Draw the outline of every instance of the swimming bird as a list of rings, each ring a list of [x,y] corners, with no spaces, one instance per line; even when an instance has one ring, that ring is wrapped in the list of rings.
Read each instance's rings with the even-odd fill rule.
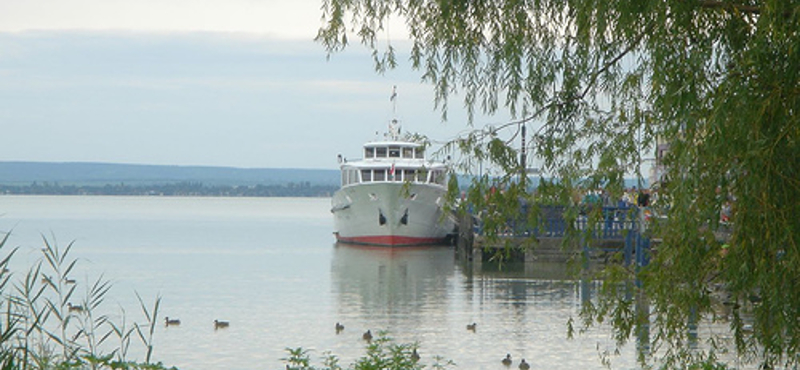
[[[520,364],[519,365],[519,369],[522,370],[528,370],[530,369],[530,365],[524,360],[526,359],[522,359]]]
[[[420,357],[418,353],[416,348],[414,348],[411,355],[411,360],[415,362],[419,361]]]
[[[512,363],[511,355],[509,354],[508,353],[506,357],[501,360],[502,364],[506,366],[510,366]]]
[[[225,328],[229,327],[229,322],[225,321],[214,320],[214,324],[215,330],[218,329]]]
[[[335,326],[336,333],[338,334],[342,331],[343,331],[345,327],[341,324],[338,321]]]
[[[170,319],[169,317],[165,317],[165,325],[168,326],[176,326],[181,324],[179,323],[181,323],[179,319]]]
[[[368,342],[372,340],[373,338],[373,337],[370,330],[367,330],[362,336],[363,340],[368,341]]]
[[[67,306],[68,306],[69,312],[83,312],[84,310],[83,306],[77,305],[73,305],[72,303],[68,303]]]
[[[470,331],[476,331],[476,323],[471,323],[473,324],[467,324],[466,328]]]

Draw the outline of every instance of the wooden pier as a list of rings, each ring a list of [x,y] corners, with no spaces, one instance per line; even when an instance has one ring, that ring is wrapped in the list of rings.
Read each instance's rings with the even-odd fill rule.
[[[568,236],[568,224],[563,215],[564,207],[542,207],[540,211],[540,222],[538,227],[532,229],[528,228],[510,227],[508,232],[504,233],[491,241],[485,237],[478,217],[466,214],[460,221],[460,228],[457,248],[459,255],[474,263],[482,263],[497,253],[499,249],[509,249],[507,253],[512,261],[536,262],[556,262],[581,261],[606,262],[612,258],[621,258],[626,265],[635,264],[642,267],[648,263],[651,245],[659,241],[650,239],[646,231],[646,222],[643,215],[637,207],[603,207],[600,220],[590,221],[590,217],[582,216],[571,222],[573,234]]]

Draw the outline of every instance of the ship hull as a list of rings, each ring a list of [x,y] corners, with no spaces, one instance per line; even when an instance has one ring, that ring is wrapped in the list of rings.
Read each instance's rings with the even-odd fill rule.
[[[455,231],[454,217],[444,210],[446,190],[443,186],[432,184],[385,182],[383,183],[362,183],[344,187],[335,193],[332,199],[332,213],[334,214],[335,234],[338,241],[347,243],[390,246],[399,246],[437,244],[445,244]]]

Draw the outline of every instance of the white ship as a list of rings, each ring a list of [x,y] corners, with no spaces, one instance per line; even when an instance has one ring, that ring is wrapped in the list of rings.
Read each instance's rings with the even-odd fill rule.
[[[366,143],[363,147],[363,158],[356,160],[343,160],[340,156],[341,168],[341,188],[332,197],[332,209],[335,225],[335,234],[338,241],[348,243],[392,246],[434,244],[442,244],[455,234],[455,218],[444,209],[447,186],[447,163],[426,160],[424,144],[400,140],[396,120],[393,120],[385,140]]]

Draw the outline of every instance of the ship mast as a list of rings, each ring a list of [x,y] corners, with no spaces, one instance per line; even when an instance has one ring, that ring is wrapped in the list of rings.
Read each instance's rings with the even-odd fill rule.
[[[397,101],[397,96],[396,85],[394,85],[390,99],[392,103],[392,118],[389,125],[389,130],[388,135],[391,140],[399,140],[400,133],[400,129],[397,117],[396,109]]]
[[[396,85],[393,86],[392,94],[390,98],[390,100],[392,103],[392,109],[393,119],[396,120],[396,114],[397,96]]]

